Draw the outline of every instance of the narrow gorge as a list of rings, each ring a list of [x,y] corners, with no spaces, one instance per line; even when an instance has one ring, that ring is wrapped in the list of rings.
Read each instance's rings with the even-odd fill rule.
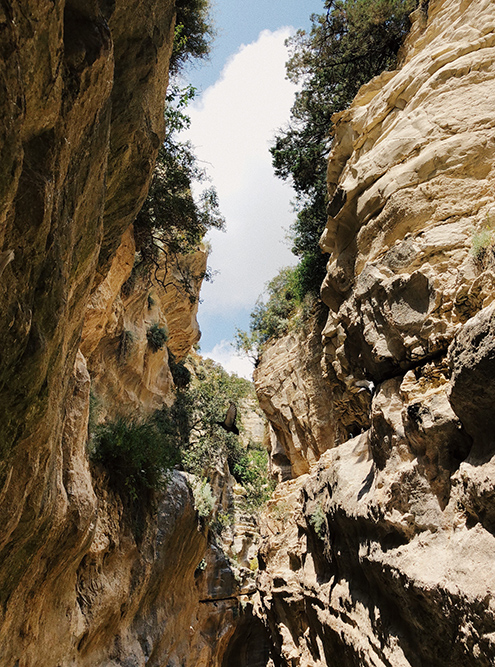
[[[167,438],[182,433],[176,411],[186,383],[214,371],[193,349],[201,336],[196,319],[201,283],[207,271],[207,249],[201,244],[170,262],[163,244],[151,278],[136,271],[138,235],[134,223],[145,202],[166,128],[164,114],[176,22],[175,0],[10,0],[0,5],[0,279],[0,667],[488,667],[495,662],[495,239],[495,6],[492,0],[425,0],[414,11],[397,69],[385,72],[361,87],[351,106],[333,117],[333,138],[327,166],[328,221],[319,245],[329,258],[319,302],[281,337],[265,342],[253,376],[258,406],[246,385],[235,384],[243,408],[240,443],[264,442],[274,490],[262,510],[250,511],[243,476],[225,461],[206,484],[172,459],[164,483],[141,494],[140,469],[118,491],[111,472],[92,452],[91,435],[99,425],[173,414]],[[214,393],[194,400],[214,401]]]

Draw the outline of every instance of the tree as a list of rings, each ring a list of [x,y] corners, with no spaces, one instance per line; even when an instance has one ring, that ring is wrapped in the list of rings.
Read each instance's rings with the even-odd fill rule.
[[[187,400],[189,419],[187,442],[183,444],[183,463],[186,470],[201,476],[208,476],[218,465],[222,466],[225,460],[228,461],[231,472],[235,474],[235,465],[242,453],[243,449],[238,437],[223,430],[216,422],[222,421],[231,400],[238,408],[238,416],[242,415],[242,401],[253,394],[252,383],[234,374],[230,375],[218,364],[209,359],[195,360],[193,378],[182,400]]]
[[[157,271],[165,263],[165,269],[173,268],[181,274],[181,290],[193,300],[195,292],[192,284],[205,276],[184,275],[179,260],[180,255],[196,251],[207,231],[212,228],[223,229],[224,221],[219,211],[216,190],[212,187],[206,187],[199,196],[194,196],[192,190],[193,184],[205,182],[207,178],[205,170],[199,167],[191,143],[178,140],[178,134],[189,126],[190,120],[185,111],[188,104],[194,98],[196,91],[192,85],[179,86],[179,77],[188,62],[208,57],[214,32],[209,14],[210,0],[177,0],[175,37],[170,65],[172,84],[166,99],[166,136],[158,154],[157,163],[147,198],[134,223],[135,240],[138,257],[131,283],[135,282],[136,272],[142,272],[160,282]]]
[[[173,49],[169,67],[171,76],[175,76],[183,70],[186,63],[192,60],[204,59],[209,55],[212,41],[215,35],[215,31],[209,14],[210,10],[210,0],[176,0],[176,22]]]
[[[290,51],[290,58],[286,66],[288,79],[301,86],[292,109],[289,125],[276,136],[271,150],[275,174],[285,180],[290,180],[296,192],[295,209],[298,215],[291,228],[292,250],[302,261],[296,269],[299,283],[304,284],[308,292],[317,294],[324,275],[325,261],[318,249],[318,241],[326,223],[326,164],[331,146],[331,118],[333,114],[348,107],[361,86],[382,71],[396,67],[399,50],[410,27],[409,14],[418,4],[417,0],[324,0],[325,14],[311,16],[312,28],[308,35],[303,29],[287,41]]]
[[[188,124],[189,120],[182,110],[194,95],[194,90],[191,86],[183,89],[174,86],[167,98],[166,118],[168,122],[165,140],[159,150],[157,163],[147,198],[134,223],[134,231],[139,261],[136,265],[136,269],[155,269],[154,276],[157,280],[157,270],[160,265],[159,258],[164,258],[166,267],[172,264],[178,268],[178,256],[196,251],[207,231],[212,228],[223,229],[224,220],[219,211],[216,190],[212,187],[208,187],[195,199],[191,188],[194,182],[199,183],[207,180],[205,171],[199,167],[190,142],[179,141],[176,134]],[[184,276],[183,286],[187,293],[188,278]]]

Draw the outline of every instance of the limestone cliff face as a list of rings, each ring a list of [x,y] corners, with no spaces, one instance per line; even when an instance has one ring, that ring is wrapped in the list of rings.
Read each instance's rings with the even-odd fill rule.
[[[146,289],[124,297],[121,290],[135,260],[131,224],[146,195],[164,128],[163,113],[175,17],[173,0],[100,1],[96,0],[15,0],[0,7],[0,144],[3,150],[0,171],[0,352],[0,664],[25,667],[168,664],[210,665],[234,628],[229,624],[236,612],[235,580],[226,576],[213,592],[210,577],[198,575],[197,566],[205,557],[210,573],[229,569],[198,519],[189,487],[183,475],[175,473],[168,492],[158,499],[154,513],[130,518],[118,497],[108,490],[103,472],[89,469],[87,449],[90,384],[106,386],[107,396],[130,409],[138,404],[148,410],[170,400],[170,377],[165,350],[150,356],[145,333],[154,321],[169,328],[169,347],[179,359],[198,337],[194,304],[158,292],[153,305]],[[126,327],[134,331],[135,350],[120,378],[116,378],[117,343]],[[197,617],[216,593],[224,600],[209,616],[209,636]],[[204,267],[204,253],[184,259],[182,269]]]
[[[143,416],[174,401],[174,387],[169,365],[169,352],[179,362],[201,337],[196,317],[199,299],[199,291],[206,268],[207,253],[200,249],[193,253],[179,257],[174,267],[159,266],[157,281],[146,274],[137,278],[131,273],[136,255],[131,226],[124,235],[106,277],[91,294],[86,313],[81,342],[81,350],[86,358],[92,379],[92,390],[98,398],[100,418],[133,413]],[[156,325],[166,330],[167,340],[161,349],[156,350],[151,347],[147,337],[151,327]],[[189,292],[183,288],[181,281],[184,275],[189,275]]]
[[[487,0],[432,0],[416,12],[400,70],[383,74],[362,88],[350,109],[338,115],[328,173],[330,218],[320,244],[331,255],[321,297],[330,310],[322,332],[322,345],[308,361],[309,341],[299,343],[299,362],[292,337],[270,348],[256,374],[257,389],[272,426],[275,460],[284,460],[294,479],[281,484],[266,515],[258,614],[267,619],[285,665],[491,665],[495,657],[495,616],[493,552],[495,541],[492,504],[495,492],[492,394],[494,278],[492,249],[488,246],[475,257],[471,248],[478,232],[494,226],[495,144],[495,5]],[[310,389],[301,401],[289,401],[294,414],[289,414],[287,396],[296,366],[308,369],[314,386],[326,386],[324,393]],[[331,425],[315,447],[312,415],[325,409]],[[371,381],[371,391],[359,385]]]

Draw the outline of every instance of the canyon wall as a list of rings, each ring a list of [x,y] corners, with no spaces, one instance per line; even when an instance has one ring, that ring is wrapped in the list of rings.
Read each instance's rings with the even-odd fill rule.
[[[137,511],[111,489],[104,469],[88,462],[88,419],[144,414],[173,402],[172,367],[198,339],[196,303],[181,291],[181,274],[161,267],[160,282],[135,279],[132,222],[145,197],[164,130],[163,113],[175,17],[173,0],[16,0],[0,8],[0,143],[3,148],[0,170],[0,409],[0,663],[9,667],[202,667],[491,665],[495,659],[493,399],[495,244],[494,162],[495,132],[495,8],[490,0],[429,0],[416,11],[400,70],[385,73],[362,88],[351,107],[335,117],[335,136],[328,169],[329,221],[320,245],[330,256],[322,294],[324,304],[302,328],[267,347],[255,374],[259,402],[268,418],[272,473],[280,482],[258,526],[242,512],[242,493],[225,468],[213,482],[220,505],[235,507],[236,522],[222,543],[196,511],[191,478],[175,469],[153,503]],[[180,269],[198,277],[192,285],[196,298],[207,259],[201,250],[180,259]],[[168,331],[167,346],[153,351],[147,335],[154,324]]]
[[[0,171],[0,407],[0,664],[10,667],[209,665],[219,663],[239,616],[238,585],[227,559],[196,512],[191,486],[182,472],[174,471],[167,488],[144,510],[136,513],[109,486],[106,473],[88,460],[88,425],[90,407],[97,398],[99,419],[146,413],[174,401],[169,354],[178,362],[199,338],[196,316],[198,292],[207,257],[202,250],[178,259],[177,269],[159,269],[160,283],[142,280],[129,284],[135,253],[131,224],[145,199],[164,130],[164,108],[175,21],[174,0],[15,0],[0,7],[0,144],[3,150]],[[153,324],[167,330],[167,346],[153,351],[147,337]],[[185,272],[192,276],[191,293],[183,294],[180,280]]]
[[[258,394],[270,422],[274,469],[282,463],[284,482],[280,484],[263,518],[257,614],[267,622],[283,664],[358,666],[492,665],[495,658],[495,588],[493,502],[495,490],[493,407],[495,236],[495,5],[488,0],[432,0],[415,11],[400,70],[383,74],[362,87],[350,108],[335,117],[334,141],[328,167],[329,219],[320,244],[330,256],[321,294],[328,311],[326,322],[315,321],[311,336],[297,332],[272,344],[254,373]]]

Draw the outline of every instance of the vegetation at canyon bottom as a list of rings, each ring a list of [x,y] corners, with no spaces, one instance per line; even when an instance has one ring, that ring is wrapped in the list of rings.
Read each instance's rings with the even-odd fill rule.
[[[262,443],[251,441],[244,446],[240,438],[219,428],[216,422],[221,419],[231,400],[235,402],[241,415],[244,409],[254,409],[255,399],[252,383],[227,372],[212,360],[190,357],[187,362],[176,363],[172,358],[171,367],[176,387],[176,399],[172,407],[163,407],[145,419],[127,415],[99,425],[97,416],[98,408],[97,401],[93,398],[90,422],[90,451],[92,461],[104,470],[113,489],[120,494],[127,506],[146,504],[152,497],[154,492],[166,486],[169,472],[174,466],[196,475],[205,489],[217,471],[223,471],[227,465],[232,475],[246,490],[246,506],[249,511],[256,511],[269,497],[272,487],[268,472],[268,457]],[[242,434],[242,424],[237,422]]]
[[[308,296],[316,299],[325,274],[326,256],[319,251],[319,240],[327,221],[327,194],[326,176],[327,160],[332,144],[332,116],[350,105],[361,86],[380,73],[396,67],[400,49],[410,27],[409,15],[418,5],[418,0],[325,0],[323,14],[311,16],[312,27],[309,33],[301,29],[287,41],[291,56],[286,65],[287,75],[290,80],[300,85],[287,127],[278,133],[270,150],[276,175],[292,184],[296,193],[294,205],[296,218],[290,230],[293,253],[300,259],[295,268],[284,268],[267,286],[267,300],[259,299],[252,313],[249,332],[238,332],[237,347],[257,359],[262,345],[272,337],[279,337],[287,332],[290,318],[303,306],[308,307]]]

